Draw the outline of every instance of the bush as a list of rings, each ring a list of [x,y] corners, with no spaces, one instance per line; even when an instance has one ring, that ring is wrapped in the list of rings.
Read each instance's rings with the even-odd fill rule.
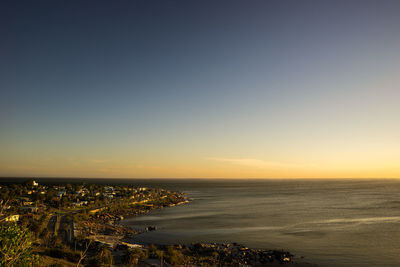
[[[105,244],[97,244],[97,246],[96,250],[97,254],[96,258],[99,259],[100,262],[104,264],[108,264],[111,265],[113,261],[113,255],[111,251],[109,246]]]
[[[45,250],[44,254],[55,258],[65,259],[72,262],[78,262],[80,258],[80,253],[78,252],[74,252],[67,249],[57,248],[49,248]]]
[[[0,265],[1,267],[5,266],[9,267],[16,266],[31,266],[38,261],[38,256],[33,254],[32,251],[33,236],[27,229],[23,229],[16,224],[5,224],[0,226]]]
[[[149,246],[148,251],[148,256],[151,258],[160,259],[162,258],[164,253],[163,252],[162,250],[158,250],[156,246],[153,244]]]
[[[139,259],[145,259],[148,257],[148,253],[146,249],[146,251],[136,248],[133,249],[128,249],[123,257],[123,262],[128,266],[136,266],[138,263]]]
[[[102,266],[102,262],[100,258],[93,256],[95,257],[88,258],[85,264],[85,266],[96,267],[100,267]]]
[[[184,264],[185,260],[185,256],[183,255],[181,251],[177,250],[172,246],[169,246],[167,250],[167,252],[165,256],[166,261],[170,264],[176,266]]]

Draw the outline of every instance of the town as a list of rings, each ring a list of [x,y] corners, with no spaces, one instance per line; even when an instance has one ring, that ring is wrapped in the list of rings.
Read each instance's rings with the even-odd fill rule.
[[[157,188],[134,187],[126,185],[80,184],[41,184],[34,180],[30,180],[23,183],[0,184],[0,224],[3,235],[17,231],[33,244],[29,248],[32,260],[36,258],[35,266],[47,266],[53,264],[57,266],[74,266],[81,265],[100,266],[111,259],[117,258],[121,261],[123,255],[113,255],[113,249],[117,247],[125,249],[140,248],[140,245],[124,242],[128,238],[140,233],[118,223],[125,217],[133,216],[146,213],[154,209],[183,204],[189,201],[185,194]],[[0,262],[1,266],[12,266],[15,255],[10,255],[8,262],[5,256]],[[99,247],[103,247],[103,252],[98,256]],[[150,227],[145,231],[156,229]]]

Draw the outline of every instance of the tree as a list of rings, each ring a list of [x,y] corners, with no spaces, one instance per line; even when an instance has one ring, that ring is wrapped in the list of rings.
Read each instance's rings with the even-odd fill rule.
[[[38,261],[38,256],[32,253],[32,248],[33,236],[27,229],[23,229],[16,224],[4,224],[0,226],[0,267],[6,266],[10,267],[15,266],[32,266]]]
[[[97,255],[101,262],[105,265],[112,265],[113,256],[109,246],[105,244],[99,244],[97,250]]]
[[[162,250],[157,249],[157,247],[153,244],[151,244],[148,249],[148,255],[150,258],[159,259],[160,259],[162,263],[163,260],[164,254],[164,251]]]
[[[123,257],[123,261],[128,267],[137,266],[139,258],[140,259],[146,259],[147,257],[147,252],[137,248],[132,248],[134,249],[128,249]]]
[[[87,254],[88,250],[92,243],[92,240],[89,240],[89,242],[86,242],[86,240],[84,240],[86,244],[84,245],[86,246],[84,250],[82,252],[81,250],[80,257],[80,258],[77,264],[77,267],[79,267],[81,262],[87,257]]]

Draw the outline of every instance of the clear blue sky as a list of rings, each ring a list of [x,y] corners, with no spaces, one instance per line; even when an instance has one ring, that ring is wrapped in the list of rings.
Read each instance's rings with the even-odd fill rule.
[[[0,176],[150,177],[400,177],[400,82],[400,1],[361,1],[1,1],[0,9]]]

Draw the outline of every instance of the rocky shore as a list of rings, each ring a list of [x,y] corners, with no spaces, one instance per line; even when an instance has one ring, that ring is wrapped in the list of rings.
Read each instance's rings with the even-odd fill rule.
[[[252,249],[237,243],[227,243],[223,244],[213,243],[196,243],[189,246],[175,245],[174,248],[180,250],[185,254],[193,256],[193,264],[204,264],[204,259],[206,259],[207,263],[216,266],[224,265],[233,266],[259,266],[272,265],[277,263],[282,264],[290,263],[295,264],[293,260],[294,255],[287,251],[279,250]]]
[[[189,245],[176,244],[171,246],[163,245],[155,245],[165,256],[172,247],[178,253],[182,255],[185,259],[183,266],[274,266],[278,266],[284,264],[289,264],[299,266],[316,266],[308,263],[302,262],[291,253],[289,251],[279,250],[253,249],[237,243],[226,243],[222,244],[216,243],[194,243]],[[119,221],[124,218],[120,215],[114,216],[108,215],[99,217],[107,223],[99,225],[95,224],[98,227],[92,237],[95,240],[107,244],[117,253],[122,250],[128,250],[134,247],[144,250],[148,250],[149,246],[128,243],[132,237],[148,230],[136,231],[126,226],[121,225]],[[151,263],[151,259],[147,259],[142,261],[143,266],[162,266],[157,264]],[[149,210],[145,212],[124,213],[133,216],[147,214]],[[152,260],[163,261],[162,258],[157,258]],[[164,262],[164,266],[169,266],[168,262]],[[169,265],[174,266],[174,264]]]
[[[134,216],[144,215],[153,210],[185,204],[190,201],[184,194],[175,192],[175,201],[166,203],[138,203],[128,208],[113,209],[109,208],[102,209],[101,212],[93,214],[88,221],[82,223],[83,229],[89,230],[89,238],[99,243],[107,245],[112,250],[114,255],[119,255],[123,255],[132,249],[138,249],[145,253],[148,257],[141,259],[137,259],[140,266],[250,266],[279,266],[283,264],[289,264],[299,266],[316,266],[302,262],[288,251],[280,250],[270,250],[249,248],[243,245],[235,243],[226,243],[222,244],[214,243],[196,243],[189,245],[178,244],[176,245],[151,245],[151,246],[129,243],[135,235],[148,231],[155,231],[155,227],[148,228],[138,231],[119,223],[126,218]],[[168,259],[168,257],[174,257],[179,259],[179,265]],[[154,249],[158,251],[157,253],[150,253]],[[123,262],[123,257],[121,256],[119,261]]]
[[[138,260],[136,264],[139,266],[239,266],[243,267],[258,266],[280,266],[284,264],[288,264],[298,266],[306,266],[311,267],[315,265],[299,261],[294,255],[287,251],[281,250],[276,250],[254,249],[235,243],[226,243],[222,244],[214,243],[194,243],[190,245],[164,245],[136,246],[136,250],[145,251],[146,256]],[[123,251],[128,251],[133,247],[126,243],[115,248],[116,253]]]

